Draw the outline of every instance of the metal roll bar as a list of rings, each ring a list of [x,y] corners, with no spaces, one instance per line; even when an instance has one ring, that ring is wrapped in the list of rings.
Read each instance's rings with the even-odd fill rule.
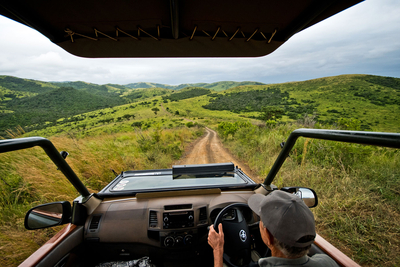
[[[0,140],[0,153],[2,153],[24,149],[31,148],[35,146],[40,146],[46,153],[53,162],[83,197],[89,197],[90,193],[77,176],[52,143],[48,139],[40,137],[27,137],[29,138],[8,139],[4,140]]]
[[[264,182],[265,185],[270,185],[292,149],[296,141],[300,137],[304,137],[318,139],[360,144],[371,145],[395,148],[400,148],[400,134],[395,133],[375,132],[354,131],[334,130],[312,129],[302,129],[295,129],[290,135],[277,159],[271,169]]]

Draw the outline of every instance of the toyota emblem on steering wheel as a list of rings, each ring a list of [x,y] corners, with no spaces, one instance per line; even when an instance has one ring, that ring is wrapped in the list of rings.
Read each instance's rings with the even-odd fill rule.
[[[242,229],[239,233],[240,238],[242,242],[245,242],[247,238],[247,235],[245,231],[243,230]]]

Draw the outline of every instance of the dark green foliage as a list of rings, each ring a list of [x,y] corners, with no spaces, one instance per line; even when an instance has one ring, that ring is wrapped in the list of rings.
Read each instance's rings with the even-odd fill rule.
[[[377,76],[369,75],[365,75],[358,78],[364,80],[377,85],[388,87],[392,88],[399,92],[400,90],[400,80],[399,78],[387,77]]]
[[[267,90],[256,90],[240,92],[228,93],[223,95],[219,94],[215,99],[210,99],[210,103],[202,107],[213,110],[229,110],[235,112],[245,112],[256,111],[261,112],[262,108],[266,106],[274,106],[287,105],[292,102],[289,99],[289,94],[280,90],[276,88],[267,88]]]
[[[132,124],[131,126],[135,128],[135,127],[140,128],[142,127],[143,123],[142,121],[137,121],[133,123]]]
[[[40,93],[47,92],[52,90],[56,87],[51,84],[33,80],[23,79],[15,77],[9,76],[0,76],[0,86],[16,92],[23,92]]]
[[[282,114],[284,113],[284,109],[276,106],[266,106],[268,107],[263,107],[261,110],[261,116],[260,114],[261,119],[265,121],[272,120],[276,120],[282,118]]]
[[[218,126],[218,132],[222,137],[226,139],[227,138],[230,136],[235,136],[236,132],[240,129],[249,129],[255,127],[249,122],[237,122],[233,123],[229,122],[221,122]]]
[[[117,91],[109,89],[106,85],[100,85],[77,81],[79,82],[53,82],[52,84],[59,87],[68,87],[76,89],[80,91],[88,92],[89,93],[94,95],[106,97],[110,98],[114,98],[115,101],[119,101],[121,103],[126,103],[120,97],[120,90]],[[129,89],[125,88],[121,91],[127,90]]]
[[[197,123],[189,122],[185,124],[187,125],[186,126],[189,128],[193,127],[197,125]]]
[[[190,88],[186,88],[180,91],[167,96],[162,96],[163,100],[179,101],[179,100],[191,98],[204,95],[211,93],[211,90],[202,88],[192,88],[188,87]]]
[[[117,100],[114,98],[103,97],[90,94],[86,92],[71,88],[66,88],[62,87],[37,95],[33,97],[17,98],[7,102],[7,109],[16,111],[13,113],[0,114],[1,118],[0,123],[0,132],[4,131],[9,128],[15,127],[19,125],[25,127],[29,127],[25,130],[38,129],[48,126],[45,122],[55,122],[58,118],[63,118],[103,108],[119,105],[121,100]]]
[[[312,103],[316,101],[309,100],[301,101],[308,104],[301,104],[295,99],[290,97],[289,93],[282,91],[279,88],[269,87],[264,90],[253,90],[249,91],[228,93],[224,95],[220,94],[213,94],[214,99],[210,99],[210,103],[202,107],[213,110],[228,110],[234,112],[249,112],[256,111],[261,113],[260,119],[265,120],[270,120],[271,118],[266,112],[265,108],[273,109],[277,111],[279,110],[274,116],[278,115],[279,118],[285,115],[292,119],[297,119],[305,114],[311,114],[315,111],[317,104]]]
[[[357,131],[361,130],[361,121],[357,119],[351,118],[341,118],[337,121],[337,125],[340,129],[347,130],[357,130]]]

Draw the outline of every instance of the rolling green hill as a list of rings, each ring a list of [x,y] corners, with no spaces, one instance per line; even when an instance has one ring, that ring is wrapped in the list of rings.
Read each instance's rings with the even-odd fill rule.
[[[154,87],[142,89],[134,89],[127,86],[114,84],[100,85],[82,82],[49,83],[6,76],[0,76],[0,136],[4,136],[7,129],[11,129],[17,126],[22,126],[25,130],[42,129],[54,124],[57,120],[69,118],[87,112],[129,103],[137,103],[141,101],[151,108],[155,108],[155,99],[161,100],[160,95],[164,101],[166,108],[181,115],[203,117],[245,118],[258,121],[260,123],[272,117],[267,113],[275,109],[283,111],[279,116],[272,116],[276,123],[281,123],[309,119],[316,121],[321,125],[335,125],[346,129],[400,132],[400,79],[396,78],[367,75],[343,75],[298,82],[292,82],[280,84],[242,85],[249,83],[223,82],[208,84],[199,84],[204,87],[187,87],[178,91],[177,90]],[[136,86],[151,86],[156,85],[151,83],[141,83]],[[70,85],[69,89],[59,89],[59,85]],[[241,86],[225,89],[239,84]],[[131,114],[121,114],[126,117]],[[111,117],[106,119],[111,122]],[[116,117],[113,121],[118,121]]]
[[[207,89],[195,87],[189,87],[176,92],[175,92],[166,96],[161,97],[165,100],[177,101],[190,98],[196,97],[204,95],[209,94],[212,92],[210,89]]]
[[[241,82],[227,81],[220,81],[222,82],[208,83],[196,83],[188,84],[170,85],[154,83],[144,82],[127,84],[126,87],[133,88],[157,88],[155,87],[162,88],[176,90],[178,90],[189,87],[200,87],[214,90],[215,91],[221,91],[235,87],[239,86],[248,85],[264,85],[264,83],[248,81]]]
[[[359,124],[359,130],[371,130],[400,131],[400,79],[396,78],[365,75],[340,75],[342,76],[328,77],[301,82],[256,86],[242,86],[227,90],[222,93],[213,95],[215,97],[202,107],[213,110],[226,110],[239,113],[261,112],[264,107],[271,106],[282,108],[284,112],[283,121],[303,119],[305,114],[315,114],[317,120],[322,124],[336,124],[341,118],[345,121],[353,121]]]
[[[225,145],[239,159],[245,161],[258,177],[266,177],[281,150],[279,145],[296,128],[309,127],[335,129],[351,129],[355,127],[376,131],[400,132],[400,79],[396,78],[365,75],[343,75],[300,82],[264,85],[245,85],[218,92],[205,88],[187,88],[178,91],[160,88],[134,89],[112,84],[85,87],[85,83],[70,83],[77,87],[60,88],[51,83],[12,78],[1,84],[4,76],[0,76],[0,122],[8,126],[18,120],[28,133],[22,136],[44,136],[52,141],[58,149],[70,152],[69,163],[86,185],[95,193],[115,178],[110,169],[118,171],[167,168],[183,155],[187,144],[202,133],[202,125],[217,129]],[[318,233],[362,266],[399,266],[400,245],[399,238],[400,212],[399,183],[400,157],[399,150],[300,138],[274,181],[278,187],[295,185],[313,188],[318,194],[320,204],[314,210]],[[0,159],[0,226],[0,242],[4,243],[0,252],[0,261],[4,259],[4,266],[15,266],[46,242],[54,231],[40,231],[33,235],[22,228],[25,211],[32,206],[41,203],[75,199],[76,192],[44,155],[40,149],[29,149],[22,152],[3,153]],[[282,118],[276,117],[276,124],[266,124],[262,115],[266,107],[279,108],[283,110]],[[131,102],[121,105],[100,92],[114,93],[124,101]],[[22,84],[28,88],[18,88],[17,83]],[[18,127],[15,136],[22,135]]]
[[[157,96],[169,94],[173,92],[175,92],[174,91],[170,89],[158,88],[144,88],[140,89],[131,89],[128,91],[123,93],[122,97],[128,101],[129,102],[134,102],[138,101]]]
[[[38,129],[46,127],[46,123],[56,121],[57,119],[83,113],[90,111],[119,105],[125,102],[121,99],[95,95],[69,87],[61,87],[47,92],[30,97],[18,98],[13,99],[7,102],[7,108],[14,112],[4,113],[0,113],[0,130],[4,131],[9,128],[15,127],[19,125],[25,128],[25,130]]]
[[[0,76],[0,88],[7,89],[15,93],[15,95],[26,93],[41,93],[49,91],[54,89],[58,87],[50,83],[33,80],[17,78],[18,77],[6,76]]]
[[[223,91],[228,89],[237,87],[241,86],[256,85],[265,85],[264,83],[248,81],[241,82],[225,81],[221,81],[223,82],[219,82],[208,84],[204,86],[199,86],[197,87],[202,87],[214,90],[215,91]]]

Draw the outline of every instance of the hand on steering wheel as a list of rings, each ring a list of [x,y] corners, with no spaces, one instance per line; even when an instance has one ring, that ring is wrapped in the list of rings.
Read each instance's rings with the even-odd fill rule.
[[[213,226],[216,232],[218,233],[218,225],[222,223],[224,233],[225,241],[223,257],[224,262],[231,267],[236,267],[246,265],[250,262],[251,258],[251,245],[250,234],[248,226],[246,221],[239,207],[249,208],[247,204],[243,203],[235,203],[228,206],[221,210],[217,216]],[[233,215],[229,220],[222,220],[224,215],[226,214],[228,210],[234,210]]]

